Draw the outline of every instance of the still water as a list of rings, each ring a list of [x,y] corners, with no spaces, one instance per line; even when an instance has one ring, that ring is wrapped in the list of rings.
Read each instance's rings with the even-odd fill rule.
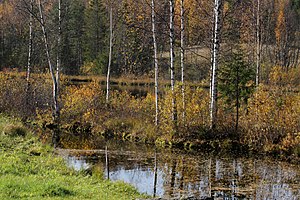
[[[145,145],[136,145],[131,143],[111,141],[106,141],[99,145],[99,149],[86,151],[80,150],[62,150],[68,165],[78,170],[91,168],[93,165],[102,168],[106,177],[113,181],[120,180],[132,184],[142,193],[167,199],[182,199],[192,197],[198,199],[237,199],[276,200],[300,200],[300,168],[299,166],[268,159],[246,158],[241,156],[231,155],[210,155],[199,152],[184,152],[165,149],[156,150]]]

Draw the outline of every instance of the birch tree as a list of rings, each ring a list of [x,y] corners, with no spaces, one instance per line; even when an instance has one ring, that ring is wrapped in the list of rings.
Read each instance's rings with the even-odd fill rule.
[[[151,3],[151,12],[152,26],[153,44],[154,54],[154,58],[155,76],[155,112],[156,110],[155,119],[155,125],[158,126],[159,122],[159,115],[158,98],[158,65],[157,48],[156,35],[155,22],[156,24],[155,15],[155,4],[154,0],[152,0]]]
[[[175,64],[174,60],[175,56],[174,49],[175,41],[174,28],[175,10],[175,1],[173,0],[171,0],[169,1],[170,5],[170,25],[169,23],[170,28],[169,32],[170,44],[170,64],[171,82],[172,100],[172,117],[171,115],[172,122],[176,132],[177,126],[177,110],[176,106],[175,89]]]
[[[61,48],[62,34],[62,19],[61,12],[62,0],[58,0],[58,38],[57,42],[58,48],[57,61],[56,72],[57,94],[58,96],[59,94],[59,86],[60,82],[59,81],[60,77],[61,63],[61,56],[62,52]]]
[[[33,43],[33,8],[34,0],[30,0],[29,11],[29,36],[28,51],[27,66],[26,79],[27,83],[26,88],[26,98],[25,102],[26,106],[26,109],[29,109],[31,100],[30,99],[30,79],[32,65],[32,61]]]
[[[52,97],[53,99],[52,114],[55,127],[58,127],[59,123],[60,114],[60,110],[58,100],[58,83],[59,77],[56,77],[60,74],[58,73],[55,74],[55,70],[51,60],[51,58],[48,40],[47,32],[44,18],[43,7],[41,0],[38,0],[38,4],[40,17],[40,22],[43,34],[44,43],[45,47],[46,55],[51,76],[53,85],[53,93]],[[58,128],[53,130],[52,139],[52,141],[55,147],[58,145],[59,139],[59,130]]]
[[[218,83],[218,72],[220,43],[220,34],[222,26],[221,25],[222,4],[222,0],[215,0],[214,9],[214,29],[213,33],[212,60],[212,64],[211,71],[212,69],[211,78],[211,88],[210,117],[211,123],[210,125],[213,130],[216,127],[217,115],[217,97],[218,93],[217,89]]]
[[[30,0],[30,5],[29,22],[29,36],[28,53],[27,70],[26,78],[27,82],[27,93],[29,89],[30,74],[31,72],[32,53],[33,49],[33,2],[34,4],[33,0]]]
[[[260,25],[260,0],[257,0],[256,20],[256,86],[258,86],[260,82],[260,72],[261,54],[261,39],[260,30],[261,32]]]
[[[109,13],[110,25],[109,43],[109,57],[108,61],[107,76],[106,98],[106,102],[108,105],[109,101],[110,84],[110,73],[111,69],[112,55],[113,36],[113,18],[112,3],[110,3]]]
[[[185,124],[185,82],[184,84],[185,76],[184,60],[185,52],[185,42],[184,44],[185,35],[184,28],[185,30],[184,23],[184,11],[185,13],[184,4],[184,0],[182,0],[180,1],[181,5],[180,13],[181,21],[181,46],[180,50],[181,54],[181,73],[182,91],[182,101],[183,109],[182,116],[184,124]]]

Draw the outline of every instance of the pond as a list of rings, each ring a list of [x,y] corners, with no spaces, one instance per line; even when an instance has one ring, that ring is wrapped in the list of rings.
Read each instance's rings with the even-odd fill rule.
[[[91,168],[92,166],[102,168],[106,177],[113,181],[120,180],[131,184],[137,188],[139,192],[166,199],[186,199],[188,198],[199,199],[277,199],[295,200],[300,199],[300,166],[277,161],[273,161],[269,159],[247,158],[235,155],[211,155],[198,152],[186,152],[168,149],[155,149],[146,145],[140,145],[119,141],[114,141],[110,140],[99,143],[99,149],[93,150],[59,150],[63,154],[69,166],[78,170]]]

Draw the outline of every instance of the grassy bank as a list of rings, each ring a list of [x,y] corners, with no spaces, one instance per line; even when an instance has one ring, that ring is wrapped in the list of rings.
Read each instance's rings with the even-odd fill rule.
[[[126,200],[131,199],[135,199],[142,196],[134,189],[130,186],[120,182],[110,182],[103,179],[101,170],[91,176],[81,172],[77,172],[68,168],[62,159],[55,154],[53,149],[40,143],[20,122],[19,122],[0,115],[0,199],[81,199],[122,199]]]

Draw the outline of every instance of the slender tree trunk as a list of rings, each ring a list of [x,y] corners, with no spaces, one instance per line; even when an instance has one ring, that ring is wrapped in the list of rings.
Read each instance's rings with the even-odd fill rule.
[[[57,62],[56,75],[57,89],[57,93],[59,97],[60,80],[61,61],[62,49],[61,50],[62,33],[62,22],[61,9],[62,0],[58,0],[58,32],[58,38],[57,43],[58,47]]]
[[[30,75],[31,73],[32,52],[33,50],[33,0],[30,0],[30,11],[29,28],[29,37],[28,54],[27,71],[26,77],[27,83],[27,92],[29,88]]]
[[[174,28],[175,8],[175,2],[174,0],[170,0],[170,31],[169,35],[170,39],[170,63],[171,81],[172,99],[172,124],[173,122],[175,132],[177,132],[177,110],[176,106],[175,89],[175,64],[174,57],[175,59],[174,47],[175,43]]]
[[[260,71],[261,53],[261,45],[260,24],[260,0],[257,0],[257,5],[256,22],[256,86],[258,86],[260,82]]]
[[[218,67],[219,63],[218,62],[219,58],[220,40],[221,22],[222,4],[222,0],[215,0],[214,11],[214,19],[215,19],[214,23],[213,44],[213,51],[212,70],[211,91],[211,103],[210,107],[211,129],[213,129],[216,127],[217,115],[217,97],[218,93],[217,89],[218,83]]]
[[[185,109],[185,81],[185,65],[184,67],[185,62],[184,58],[185,54],[185,44],[184,42],[185,38],[185,34],[184,29],[185,31],[184,20],[184,11],[185,13],[184,6],[184,0],[181,0],[181,13],[180,11],[181,19],[181,54],[181,73],[182,91],[182,103],[183,109],[182,116],[184,126],[185,124],[185,116],[186,118]]]
[[[44,17],[43,13],[43,9],[42,5],[41,0],[38,0],[39,9],[40,17],[40,22],[42,29],[44,41],[45,49],[49,68],[53,84],[53,101],[52,112],[54,124],[56,126],[58,126],[59,122],[60,114],[60,109],[58,103],[58,87],[57,80],[52,63],[49,49],[49,45],[48,40],[47,33],[45,25]],[[52,141],[55,147],[58,145],[59,141],[59,129],[55,129],[53,130]]]
[[[28,53],[27,68],[26,79],[27,83],[26,88],[26,108],[29,112],[31,109],[30,103],[31,101],[30,97],[31,97],[30,93],[31,89],[30,80],[32,60],[33,44],[33,2],[35,1],[31,0],[30,1],[30,10],[29,27],[29,36]]]
[[[155,108],[156,112],[155,117],[155,125],[158,126],[159,122],[159,114],[158,97],[158,91],[159,93],[158,86],[158,65],[157,48],[156,35],[155,22],[156,24],[155,15],[155,5],[154,0],[151,1],[152,17],[152,28],[153,40],[154,56],[155,74]]]
[[[113,32],[113,20],[112,13],[113,15],[112,10],[112,5],[110,5],[110,14],[109,12],[110,18],[110,32],[109,49],[109,57],[107,73],[107,84],[106,91],[107,89],[106,94],[106,103],[109,104],[109,100],[110,86],[110,73],[111,69],[112,55]]]
[[[211,20],[211,34],[212,32],[211,36],[210,51],[211,55],[210,64],[211,64],[210,77],[210,88],[209,92],[211,98],[212,95],[212,78],[213,72],[212,68],[214,61],[214,50],[213,46],[214,42],[214,38],[215,22],[215,13],[213,13],[213,16]]]

